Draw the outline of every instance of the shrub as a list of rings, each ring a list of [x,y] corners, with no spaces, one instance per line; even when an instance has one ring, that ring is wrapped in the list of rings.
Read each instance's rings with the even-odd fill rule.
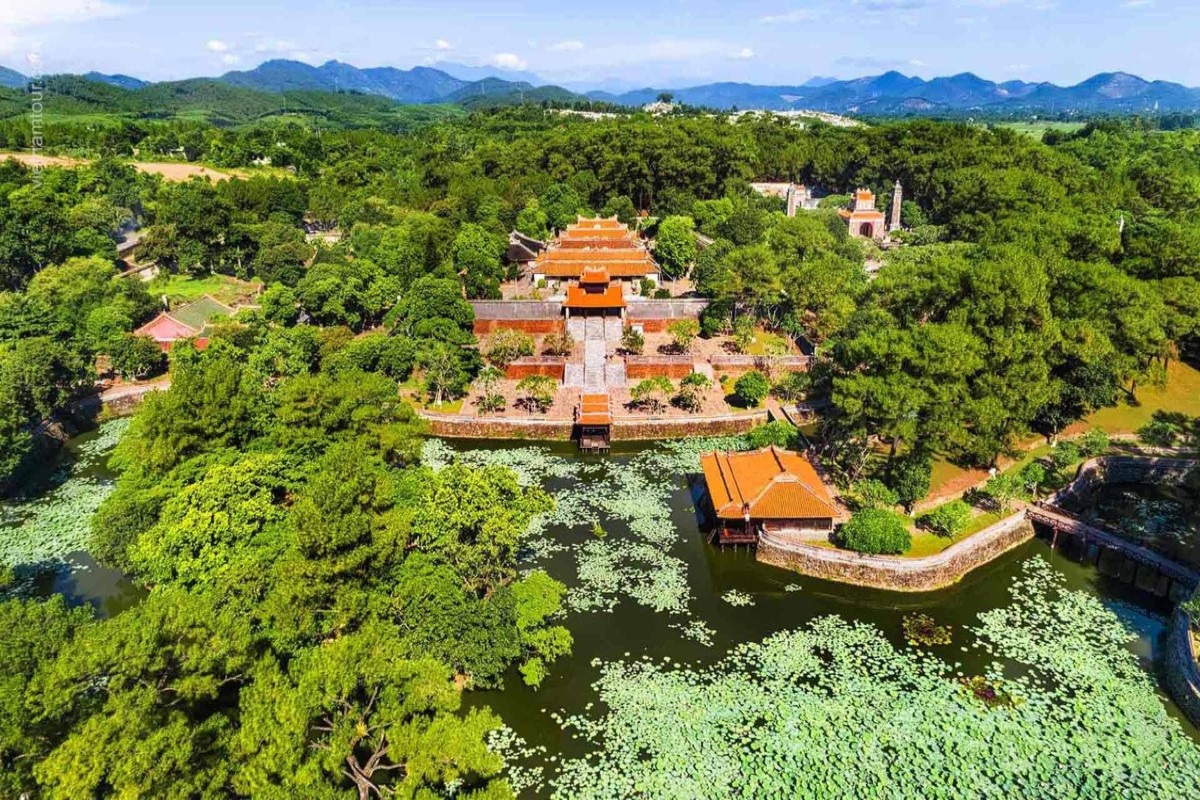
[[[796,402],[803,399],[811,389],[812,381],[810,373],[797,371],[793,371],[788,373],[776,382],[770,392],[784,402]]]
[[[164,354],[157,343],[150,337],[131,334],[126,334],[113,341],[110,353],[112,368],[125,379],[140,379],[160,370],[165,362]]]
[[[919,646],[945,645],[950,643],[952,639],[950,626],[937,625],[935,621],[931,616],[921,613],[907,614],[903,619],[902,626],[905,637],[909,644]]]
[[[999,511],[1003,512],[1007,511],[1012,501],[1017,498],[1024,496],[1025,490],[1021,475],[1010,471],[993,476],[982,489],[982,494],[991,499]]]
[[[549,355],[562,357],[569,356],[572,352],[576,342],[569,332],[549,334],[544,340],[544,352]]]
[[[534,355],[534,341],[530,335],[520,331],[504,329],[499,331],[492,335],[488,341],[485,352],[485,356],[490,363],[502,369],[506,367],[519,358]]]
[[[754,370],[743,374],[736,382],[734,386],[734,395],[748,407],[758,407],[768,394],[770,389],[770,384],[767,378],[760,371]]]
[[[1173,447],[1177,440],[1179,433],[1177,426],[1165,419],[1155,418],[1138,430],[1139,437],[1143,442],[1152,446],[1167,448]]]
[[[681,379],[679,391],[673,399],[673,403],[678,407],[690,412],[696,412],[702,407],[704,391],[711,386],[711,381],[701,373],[692,373]]]
[[[645,344],[645,340],[642,333],[632,327],[626,327],[622,337],[622,348],[631,354],[638,355],[642,354]]]
[[[1053,449],[1051,455],[1051,461],[1056,472],[1061,472],[1069,468],[1078,462],[1081,457],[1081,452],[1079,447],[1072,442],[1061,441]]]
[[[919,518],[919,524],[939,536],[952,538],[962,533],[970,523],[972,514],[970,505],[961,500],[955,500],[940,506]]]
[[[896,493],[881,481],[874,479],[865,479],[855,482],[851,487],[851,498],[857,508],[862,509],[872,508],[881,509],[892,509],[900,502]]]
[[[485,367],[476,378],[475,384],[480,394],[477,404],[480,414],[492,413],[504,410],[506,403],[504,396],[496,391],[499,382],[502,377],[502,373],[494,367]]]
[[[672,391],[673,387],[669,379],[663,376],[658,376],[641,380],[631,391],[631,398],[636,406],[652,413],[660,413],[665,407],[665,399]]]
[[[911,510],[914,504],[924,498],[929,492],[932,475],[932,462],[929,456],[923,453],[914,452],[902,457],[894,459],[888,470],[885,482],[895,491],[899,501],[905,508]]]
[[[1109,449],[1110,443],[1108,436],[1102,429],[1097,428],[1093,428],[1082,437],[1079,443],[1083,454],[1088,457],[1094,457],[1102,454]]]
[[[531,412],[546,413],[553,404],[558,387],[557,381],[547,376],[541,375],[531,375],[520,381],[516,387],[519,394],[518,404]]]
[[[855,513],[850,520],[841,526],[838,539],[841,546],[864,554],[887,555],[898,555],[908,551],[911,546],[911,536],[903,517],[893,512],[881,509],[864,509]]]
[[[797,432],[795,428],[783,421],[773,421],[760,426],[750,431],[746,436],[748,444],[755,449],[767,447],[772,445],[783,448],[793,448],[797,442]]]
[[[700,326],[698,321],[690,319],[682,319],[670,324],[667,329],[677,349],[684,353],[689,352],[694,341],[700,332]]]
[[[739,352],[745,353],[749,348],[753,342],[755,337],[755,318],[745,315],[736,318],[733,323],[732,330],[732,335],[733,341]]]

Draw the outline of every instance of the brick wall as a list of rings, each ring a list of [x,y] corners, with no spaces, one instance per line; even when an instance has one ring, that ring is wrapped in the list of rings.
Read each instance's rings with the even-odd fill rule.
[[[553,378],[561,383],[564,379],[566,359],[559,357],[532,357],[519,359],[508,365],[505,371],[505,378],[512,380],[520,380],[533,375],[540,375]]]
[[[805,371],[809,368],[810,358],[806,356],[760,356],[738,355],[713,355],[710,360],[716,377],[726,376],[736,378],[752,370],[769,371],[775,376],[794,371]]]
[[[544,335],[564,332],[564,321],[560,318],[555,319],[534,319],[530,320],[512,319],[476,319],[473,324],[473,331],[478,336],[489,335],[499,330],[517,330],[533,335]]]
[[[626,378],[633,381],[660,376],[664,376],[674,380],[678,380],[691,374],[695,366],[692,358],[685,356],[627,356],[626,361]]]

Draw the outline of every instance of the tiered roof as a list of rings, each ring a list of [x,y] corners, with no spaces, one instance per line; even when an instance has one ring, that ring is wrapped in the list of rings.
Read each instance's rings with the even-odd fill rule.
[[[538,254],[533,271],[538,274],[553,278],[581,278],[584,272],[596,268],[604,268],[610,278],[634,278],[657,274],[659,269],[634,232],[615,218],[580,219],[561,232],[557,240],[546,250]]]
[[[837,516],[838,512],[829,492],[812,465],[803,455],[773,447],[757,451],[729,453],[717,452],[701,455],[701,462],[709,493],[718,517],[725,519],[757,519],[762,520],[832,518]]]

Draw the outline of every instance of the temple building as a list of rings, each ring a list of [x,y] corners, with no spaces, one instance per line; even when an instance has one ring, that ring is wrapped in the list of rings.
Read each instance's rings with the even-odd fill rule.
[[[564,312],[567,317],[609,316],[623,318],[627,294],[635,294],[644,279],[658,286],[660,273],[659,268],[636,234],[615,218],[586,218],[580,217],[543,250],[529,267],[535,286],[544,283],[550,290],[565,289]]]
[[[754,544],[764,535],[783,542],[797,542],[827,539],[840,513],[827,488],[808,459],[801,454],[773,447],[747,452],[715,452],[701,455],[701,463],[712,507],[716,515],[714,537],[721,544]]]
[[[852,196],[850,209],[839,209],[839,215],[847,222],[850,235],[856,237],[883,240],[887,232],[885,215],[876,208],[876,198],[873,192],[859,187]]]
[[[161,313],[152,320],[134,331],[135,335],[148,337],[154,340],[163,352],[168,352],[175,341],[182,339],[195,339],[196,348],[203,349],[207,344],[207,340],[202,335],[209,322],[215,319],[229,317],[235,313],[235,309],[207,295],[199,299],[174,310]]]

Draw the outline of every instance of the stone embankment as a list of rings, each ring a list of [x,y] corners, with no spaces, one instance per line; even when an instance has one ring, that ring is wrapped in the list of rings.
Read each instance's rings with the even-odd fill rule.
[[[970,572],[1033,538],[1034,530],[1022,510],[932,556],[917,558],[866,555],[820,546],[778,541],[767,535],[761,536],[757,549],[757,560],[817,578],[873,588],[903,592],[928,592],[954,585]]]
[[[627,416],[614,419],[612,427],[612,440],[616,442],[675,439],[688,437],[733,435],[745,433],[767,422],[767,414],[764,409],[735,414],[681,417],[661,417]],[[469,415],[446,415],[420,411],[421,416],[429,425],[431,433],[444,438],[567,441],[574,434],[574,422],[568,419],[556,419],[485,417]]]

